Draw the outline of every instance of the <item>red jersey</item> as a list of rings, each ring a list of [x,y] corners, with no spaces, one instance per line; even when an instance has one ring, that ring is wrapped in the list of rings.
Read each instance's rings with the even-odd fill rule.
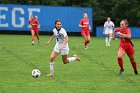
[[[133,45],[133,44],[130,38],[124,38],[120,36],[120,46],[129,45]],[[123,34],[130,35],[131,35],[131,32],[129,28],[123,28],[125,29],[121,28],[117,28],[116,27],[115,32],[119,32]]]
[[[82,30],[87,31],[88,30],[89,32],[89,19],[88,18],[84,19],[85,18],[81,19],[80,24],[85,27],[82,27]]]
[[[37,28],[39,23],[37,19],[33,19],[29,20],[29,24],[33,27],[31,28]],[[33,25],[33,24],[37,24],[38,25]]]

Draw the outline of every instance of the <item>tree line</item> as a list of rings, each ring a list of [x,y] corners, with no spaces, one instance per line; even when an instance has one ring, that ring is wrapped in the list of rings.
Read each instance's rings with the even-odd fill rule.
[[[99,26],[103,25],[106,20],[107,17],[111,17],[112,21],[118,26],[119,26],[119,22],[124,19],[128,19],[129,25],[132,26],[140,26],[140,8],[140,0],[0,0],[0,3],[3,4],[13,4],[30,5],[38,5],[55,6],[65,6],[82,7],[89,7],[93,9],[93,20],[94,26]]]

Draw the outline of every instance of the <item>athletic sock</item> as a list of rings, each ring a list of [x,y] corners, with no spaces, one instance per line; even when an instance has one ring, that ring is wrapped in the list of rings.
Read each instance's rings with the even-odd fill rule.
[[[109,46],[112,39],[112,37],[109,37],[108,45],[109,43]]]
[[[32,35],[32,44],[34,44],[34,37]]]
[[[105,38],[106,46],[108,46],[108,37]]]
[[[131,62],[131,63],[134,70],[135,71],[137,71],[137,66],[136,61],[135,61]]]
[[[87,41],[84,41],[84,45],[87,46]]]
[[[69,64],[71,62],[76,61],[76,57],[70,57],[68,58]]]
[[[54,73],[54,62],[50,62],[50,73]]]
[[[121,69],[125,69],[123,67],[123,62],[122,58],[118,58],[118,63]]]

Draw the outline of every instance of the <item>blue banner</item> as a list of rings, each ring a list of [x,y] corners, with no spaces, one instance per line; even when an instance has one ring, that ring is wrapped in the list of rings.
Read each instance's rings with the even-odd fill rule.
[[[140,38],[140,27],[129,27],[131,31],[131,34],[132,38]],[[99,37],[104,37],[103,30],[103,26],[98,26],[100,27],[96,27],[96,36]],[[116,37],[118,37],[117,34]]]
[[[88,13],[91,29],[92,27],[92,9],[90,8],[72,7],[61,7],[43,6],[36,6],[20,5],[4,4],[0,4],[0,30],[9,30],[26,31],[30,31],[30,29],[28,25],[28,21],[29,21],[31,15],[36,16],[34,17],[38,18],[40,24],[39,29],[41,31],[52,31],[52,30],[54,27],[54,22],[57,18],[58,19],[62,20],[62,24],[64,28],[65,28],[67,32],[79,32],[82,30],[79,27],[79,21],[83,18],[83,14],[84,12]]]

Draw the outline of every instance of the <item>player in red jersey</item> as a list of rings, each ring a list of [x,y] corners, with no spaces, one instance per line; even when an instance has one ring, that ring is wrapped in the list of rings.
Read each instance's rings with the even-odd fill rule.
[[[39,30],[38,29],[39,21],[37,20],[38,19],[33,16],[31,16],[31,20],[29,20],[29,25],[31,26],[31,30],[32,40],[32,45],[34,45],[34,35],[36,35],[38,41],[38,45],[40,41],[39,34]]]
[[[115,34],[116,33],[119,35],[120,39],[120,45],[118,51],[118,63],[120,67],[119,75],[120,75],[124,72],[123,61],[122,57],[126,54],[127,54],[131,62],[132,66],[134,70],[134,72],[137,76],[138,75],[137,66],[136,62],[134,58],[134,51],[133,46],[134,46],[132,42],[131,41],[131,32],[129,28],[128,29],[128,24],[127,20],[122,20],[120,23],[120,28],[116,28],[115,30]]]
[[[90,41],[90,30],[91,28],[89,24],[90,24],[88,17],[88,15],[89,14],[85,13],[83,15],[84,18],[80,20],[79,28],[80,26],[82,30],[81,33],[81,34],[84,38],[84,46],[86,50],[88,47],[89,46],[87,46]]]

